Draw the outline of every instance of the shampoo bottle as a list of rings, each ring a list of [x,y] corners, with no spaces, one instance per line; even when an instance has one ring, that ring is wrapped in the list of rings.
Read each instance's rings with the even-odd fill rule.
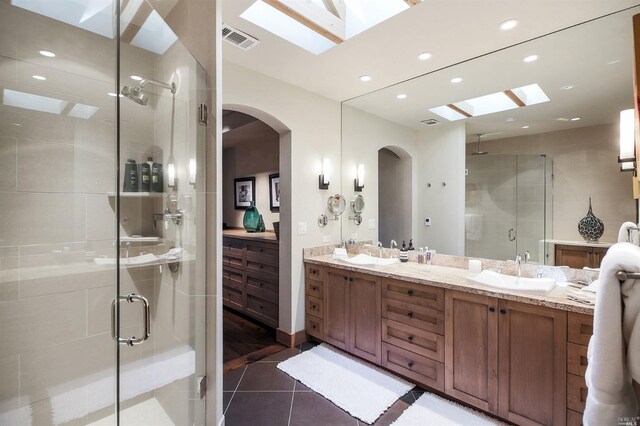
[[[163,192],[163,167],[161,163],[153,162],[151,169],[151,190],[154,192]]]
[[[147,157],[149,161],[139,164],[138,168],[139,188],[140,192],[151,192],[151,166],[152,164],[151,157]]]
[[[127,159],[125,166],[123,186],[123,192],[138,192],[138,173],[136,161],[132,159]]]
[[[403,241],[402,244],[402,246],[400,250],[399,258],[401,262],[408,262],[408,252],[407,247],[405,243],[405,241]]]

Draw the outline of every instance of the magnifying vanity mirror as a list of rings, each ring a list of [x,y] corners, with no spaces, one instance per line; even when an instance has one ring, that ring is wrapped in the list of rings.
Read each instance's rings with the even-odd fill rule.
[[[339,194],[334,195],[329,197],[327,201],[327,208],[329,212],[333,216],[332,220],[339,220],[340,215],[345,211],[346,207],[346,201],[343,195]],[[329,218],[323,212],[318,218],[318,226],[325,227],[328,223]]]
[[[362,192],[369,206],[358,222],[345,217],[342,222],[342,238],[384,242],[413,239],[416,247],[426,246],[445,254],[506,260],[529,251],[531,263],[574,266],[555,259],[557,247],[587,245],[578,232],[578,223],[588,211],[591,196],[594,214],[604,222],[605,230],[600,242],[616,242],[619,226],[626,221],[637,222],[631,174],[619,172],[619,112],[634,107],[633,70],[633,15],[640,13],[640,6],[631,8],[439,70],[342,103],[342,192],[348,197],[353,194],[352,179],[359,164],[367,169],[368,183]],[[357,226],[364,219],[369,220],[367,228]],[[430,182],[446,182],[446,185],[426,185]]]
[[[364,211],[365,205],[364,197],[360,193],[354,197],[350,204],[352,213],[352,216],[348,217],[357,225],[360,225],[362,222],[362,212]]]

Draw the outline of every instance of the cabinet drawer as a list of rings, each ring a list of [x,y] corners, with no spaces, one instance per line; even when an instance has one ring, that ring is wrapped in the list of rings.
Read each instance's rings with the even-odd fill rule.
[[[383,318],[382,327],[382,340],[393,345],[413,352],[417,354],[434,360],[440,362],[444,362],[444,337],[435,333],[410,326],[389,319]]]
[[[444,289],[392,279],[383,279],[382,293],[382,297],[392,300],[408,303],[419,306],[444,311]]]
[[[230,267],[239,269],[243,269],[244,267],[244,263],[242,257],[238,258],[234,257],[230,257],[225,255],[223,255],[223,267]]]
[[[277,265],[272,265],[266,264],[260,261],[251,260],[247,259],[246,266],[247,272],[251,272],[256,276],[260,277],[262,274],[274,276],[278,276],[279,269]]]
[[[306,295],[315,297],[323,300],[323,292],[324,284],[322,281],[318,281],[309,279],[306,279],[305,282]]]
[[[382,347],[382,365],[387,368],[415,381],[420,384],[425,385],[440,391],[444,391],[444,364],[440,363],[428,358],[420,356],[414,353],[398,347],[383,342]]]
[[[587,395],[587,388],[584,377],[577,376],[572,374],[567,374],[567,408],[580,413],[584,412]]]
[[[223,300],[226,305],[243,312],[243,295],[241,290],[231,287],[223,285]]]
[[[305,264],[305,278],[307,279],[311,279],[319,281],[324,281],[324,267],[316,265],[310,264]]]
[[[305,327],[307,334],[308,334],[321,340],[324,340],[324,324],[322,319],[311,315],[306,315]]]
[[[571,342],[587,346],[589,342],[590,338],[593,333],[593,316],[571,312],[568,312],[568,341]]]
[[[243,276],[242,272],[227,268],[223,268],[223,286],[234,288],[238,290],[242,291],[243,287]]]
[[[279,251],[279,246],[276,244],[265,243],[253,242],[246,242],[246,249],[248,253],[255,253],[262,254],[266,256],[274,257],[278,257]]]
[[[580,345],[573,343],[569,342],[567,346],[567,372],[578,376],[585,377],[585,374],[588,363],[587,358],[587,346]]]
[[[323,300],[312,296],[306,296],[306,313],[314,316],[320,318],[324,318],[324,309]]]
[[[274,327],[278,327],[278,319],[279,315],[278,310],[278,305],[266,300],[251,295],[247,295],[247,302],[246,313]]]
[[[246,251],[246,257],[248,261],[252,261],[263,264],[278,267],[279,265],[279,259],[277,251],[273,253],[270,249],[269,251],[264,253],[255,251]]]
[[[566,425],[569,426],[581,426],[583,425],[582,421],[583,417],[583,414],[568,409],[567,412],[567,418]]]
[[[425,330],[431,331],[444,336],[444,313],[433,309],[418,306],[394,300],[385,299],[383,302],[383,309],[382,313],[383,317],[389,319]]]
[[[279,300],[279,287],[277,282],[275,283],[270,280],[266,280],[249,276],[247,278],[247,293],[269,301],[273,303],[277,304]]]
[[[229,248],[242,249],[244,244],[242,240],[228,237],[223,237],[223,250]]]

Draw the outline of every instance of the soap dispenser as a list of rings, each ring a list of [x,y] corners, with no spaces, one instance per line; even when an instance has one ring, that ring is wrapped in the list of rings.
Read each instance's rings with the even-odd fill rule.
[[[408,245],[408,250],[411,251],[415,250],[414,246],[413,245],[412,239],[410,239],[409,246]]]
[[[402,244],[400,251],[399,258],[401,262],[408,262],[408,252],[407,247],[405,241],[403,241]]]

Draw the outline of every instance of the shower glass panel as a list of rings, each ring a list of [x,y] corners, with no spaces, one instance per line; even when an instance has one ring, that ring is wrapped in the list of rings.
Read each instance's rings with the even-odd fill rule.
[[[487,155],[470,155],[466,157],[467,174],[465,200],[466,204],[465,213],[465,256],[504,260],[514,259],[517,254],[524,256],[527,251],[530,257],[529,263],[544,264],[547,258],[545,241],[550,235],[552,185],[551,174],[551,160],[543,155],[518,155],[491,154]]]
[[[204,424],[204,400],[198,392],[199,377],[204,376],[205,364],[203,231],[204,203],[200,200],[204,178],[205,132],[197,117],[198,106],[206,97],[204,69],[190,55],[158,13],[144,0],[132,0],[120,3],[108,0],[0,0],[0,209],[4,218],[0,233],[0,425],[96,424],[113,425],[162,424]],[[156,192],[123,192],[125,163],[135,159],[137,168],[150,157],[163,167],[163,179],[156,179]],[[118,95],[125,85],[135,89],[141,85],[146,106]],[[175,93],[158,85],[137,80],[131,76],[176,83]]]

